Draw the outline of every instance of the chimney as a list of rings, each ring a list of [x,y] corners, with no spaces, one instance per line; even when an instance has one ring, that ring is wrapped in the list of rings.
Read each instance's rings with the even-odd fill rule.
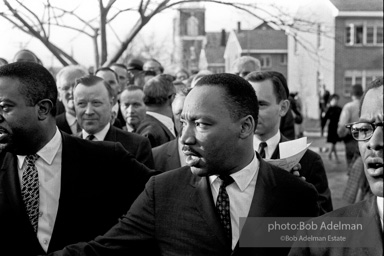
[[[221,34],[221,39],[220,46],[225,47],[226,45],[226,33],[225,29],[222,29]]]
[[[237,31],[238,33],[241,32],[241,23],[239,20],[237,23]]]

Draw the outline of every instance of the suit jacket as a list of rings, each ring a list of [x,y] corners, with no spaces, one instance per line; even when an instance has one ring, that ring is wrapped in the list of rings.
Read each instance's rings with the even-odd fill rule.
[[[163,172],[179,168],[181,167],[179,154],[178,149],[178,139],[175,139],[171,141],[156,147],[152,149],[155,164],[155,168],[158,172],[159,171]]]
[[[152,153],[151,146],[148,139],[141,136],[137,134],[127,132],[117,128],[111,125],[103,141],[120,142],[126,150],[133,154],[138,161],[146,165],[148,168],[153,169],[154,167],[154,163]]]
[[[72,134],[71,128],[70,127],[68,123],[64,112],[56,116],[56,124],[60,130],[68,134]]]
[[[132,203],[144,188],[145,184],[153,172],[135,160],[133,156],[122,147],[119,143],[87,141],[67,134],[62,133],[62,150],[61,189],[58,210],[48,250],[50,252],[60,249],[67,245],[81,241],[87,241],[106,232],[129,208]],[[30,223],[22,199],[17,164],[17,158],[13,153],[3,152],[0,157],[0,255],[30,255],[45,254],[39,243]]]
[[[319,205],[320,209],[320,215],[333,210],[331,194],[328,184],[328,180],[326,174],[323,162],[320,156],[316,153],[309,149],[308,149],[299,162],[301,166],[300,174],[306,178],[306,181],[314,185],[319,195],[318,200]],[[271,157],[271,159],[280,159],[279,149],[278,145]],[[290,141],[282,135],[280,141],[280,142]]]
[[[317,218],[312,219],[309,221],[316,223],[329,223],[330,218],[338,217],[342,222],[344,217],[355,218],[360,217],[369,222],[363,222],[365,225],[362,230],[350,232],[353,234],[349,241],[354,244],[355,248],[353,246],[343,247],[326,246],[318,247],[311,243],[307,243],[308,246],[304,247],[292,247],[289,256],[306,256],[304,255],[318,256],[379,256],[383,255],[383,231],[380,220],[375,195],[366,200],[361,202],[338,209]],[[316,236],[323,236],[327,237],[330,231],[324,230],[316,234]],[[373,247],[368,247],[367,243],[373,244]],[[307,232],[300,233],[307,236],[308,232]],[[362,245],[367,247],[358,247],[355,245]]]
[[[175,139],[175,137],[164,124],[154,117],[149,115],[146,115],[146,117],[137,129],[136,133],[137,133],[148,138],[150,141],[152,148],[163,144],[174,139]]]
[[[231,244],[227,239],[224,230],[216,213],[209,182],[208,177],[200,177],[192,174],[190,168],[186,166],[179,169],[166,172],[151,178],[142,194],[136,200],[127,214],[111,229],[105,235],[97,237],[94,241],[72,245],[53,255],[78,255],[82,252],[93,252],[80,255],[125,255],[138,253],[142,255],[207,255],[212,256],[231,255],[287,255],[290,248],[255,248],[248,250],[237,246],[232,253]],[[313,186],[287,172],[267,163],[259,157],[260,164],[259,172],[249,214],[250,217],[307,216],[317,216],[318,212],[317,199],[317,193]]]

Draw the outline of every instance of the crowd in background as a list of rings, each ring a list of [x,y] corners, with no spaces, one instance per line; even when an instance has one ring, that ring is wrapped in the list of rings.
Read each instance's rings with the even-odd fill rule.
[[[279,143],[296,139],[304,136],[303,117],[299,93],[290,91],[285,76],[275,71],[261,71],[259,59],[248,56],[240,57],[235,63],[231,74],[214,74],[206,69],[190,73],[181,67],[169,74],[164,72],[165,68],[156,59],[142,60],[134,58],[125,63],[113,63],[107,67],[101,67],[92,72],[80,65],[70,65],[62,68],[55,76],[54,87],[46,74],[36,75],[40,80],[33,80],[33,74],[24,74],[20,71],[40,72],[39,66],[18,66],[18,63],[34,63],[44,66],[35,53],[25,49],[18,52],[10,64],[0,57],[0,97],[2,76],[28,81],[37,89],[22,89],[38,98],[46,89],[38,87],[50,82],[49,97],[56,95],[57,100],[39,101],[38,120],[44,120],[44,124],[28,129],[29,135],[35,130],[37,139],[30,139],[21,133],[19,139],[13,139],[12,144],[16,153],[11,161],[6,149],[2,150],[2,166],[19,160],[19,174],[36,170],[28,164],[33,161],[38,169],[48,170],[55,160],[47,165],[41,160],[48,161],[41,155],[35,160],[29,160],[29,155],[36,147],[38,136],[50,136],[49,145],[54,152],[62,152],[61,163],[61,177],[57,177],[55,183],[43,185],[44,193],[40,192],[40,202],[31,211],[25,199],[37,188],[25,191],[24,175],[20,178],[22,195],[31,222],[38,239],[26,242],[32,255],[50,253],[77,242],[86,242],[108,231],[106,235],[89,244],[82,244],[57,255],[75,255],[76,249],[110,253],[108,245],[115,243],[120,253],[131,250],[124,247],[139,247],[141,239],[147,240],[156,239],[161,251],[189,250],[208,255],[229,255],[227,251],[236,252],[240,235],[235,229],[239,226],[232,215],[226,217],[222,206],[217,211],[221,223],[229,236],[229,241],[223,249],[211,248],[209,234],[195,230],[201,223],[189,216],[195,212],[176,214],[178,201],[186,209],[180,198],[167,198],[172,191],[186,199],[193,196],[178,188],[176,184],[186,184],[195,178],[175,174],[161,175],[175,169],[190,167],[193,173],[202,170],[195,167],[200,165],[202,156],[193,145],[199,144],[212,162],[208,169],[214,167],[230,168],[224,164],[230,159],[237,157],[239,162],[252,160],[250,166],[262,169],[266,168],[264,160],[280,159]],[[349,179],[343,197],[350,205],[380,194],[371,190],[369,179],[364,174],[365,160],[358,145],[361,128],[357,128],[352,124],[361,120],[361,102],[364,92],[361,85],[353,85],[352,90],[352,101],[341,108],[338,104],[339,95],[329,93],[323,85],[320,89],[319,100],[321,136],[327,132],[327,141],[330,145],[328,157],[339,162],[336,143],[344,142]],[[265,199],[283,196],[285,192],[268,191],[261,205],[267,209],[272,201],[281,206],[273,208],[271,216],[299,216],[316,217],[333,211],[332,198],[323,161],[318,153],[308,149],[298,164],[287,172],[274,171],[276,167],[268,167],[286,180],[288,185],[281,185],[278,177],[273,180],[297,196],[295,204],[293,198]],[[251,118],[244,118],[241,132],[235,133],[231,125],[217,132],[216,138],[209,133],[209,128],[225,120],[215,98],[224,93],[213,88],[207,89],[208,85],[220,86],[227,83],[235,85],[225,89],[225,103],[229,102],[231,119],[242,117],[249,111]],[[221,191],[227,186],[230,191],[234,179],[224,186],[225,178],[217,173],[216,181],[208,171],[197,176],[208,176],[216,206],[229,195]],[[236,191],[228,197],[236,208],[236,215],[253,211],[252,194],[242,198],[240,192]],[[73,174],[66,176],[64,170],[70,161],[81,172],[85,170],[84,174]],[[207,240],[207,247],[190,246],[188,241]],[[68,148],[82,156],[66,160]],[[202,118],[193,115],[203,109],[213,116]],[[131,210],[109,231],[118,217],[132,206]],[[44,207],[51,202],[54,206],[44,219]],[[370,125],[371,138],[382,120]],[[15,147],[21,138],[25,138],[25,150]],[[260,171],[260,178],[269,184],[272,178]],[[241,182],[250,182],[254,188],[259,178],[250,181],[234,181],[242,189]],[[247,98],[249,87],[256,93],[257,98]],[[126,240],[139,242],[128,246],[121,242],[126,234]],[[13,227],[9,224],[6,228],[12,235],[16,235]],[[159,220],[168,214],[177,220]],[[65,179],[78,179],[66,187]],[[146,252],[153,253],[156,248],[140,248]],[[306,255],[303,251],[299,253],[293,249],[290,255]],[[187,224],[185,230],[179,226],[191,220],[197,222]],[[71,227],[76,234],[71,237],[66,237]],[[130,165],[129,176],[121,169]],[[382,166],[382,143],[380,144],[381,162],[374,162]],[[61,181],[61,192],[53,189]],[[289,251],[277,251],[277,255],[287,255]],[[268,212],[255,211],[262,216],[269,216]],[[190,122],[194,127],[196,134],[191,135]],[[190,229],[195,233],[189,237],[185,233]],[[3,214],[0,209],[0,216],[10,216],[8,210]],[[164,227],[176,227],[180,233]],[[241,138],[240,143],[228,134]],[[145,192],[139,195],[148,179]],[[227,230],[228,218],[233,226]],[[17,244],[9,242],[8,250]],[[42,126],[46,127],[40,135],[38,131]],[[132,180],[128,185],[123,185],[126,179]],[[6,128],[0,128],[3,134],[7,134]],[[225,156],[220,151],[234,153]],[[17,229],[24,230],[23,222]],[[157,228],[165,233],[159,236]],[[97,215],[87,220],[87,215]],[[238,84],[238,93],[233,88]],[[2,114],[7,112],[2,105]],[[163,204],[166,209],[156,207]],[[96,164],[88,164],[92,159]],[[381,170],[381,190],[382,194],[382,174]],[[26,234],[33,232],[27,228]],[[70,208],[77,213],[72,215]],[[236,205],[235,198],[241,202]],[[28,155],[25,159],[19,155]],[[235,153],[231,147],[238,149]]]

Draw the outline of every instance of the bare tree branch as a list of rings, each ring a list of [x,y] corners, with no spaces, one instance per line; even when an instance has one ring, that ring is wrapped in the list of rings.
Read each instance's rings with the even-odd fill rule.
[[[136,9],[131,8],[127,8],[125,9],[120,10],[110,18],[107,20],[107,23],[109,23],[115,19],[116,17],[122,13],[129,11],[132,11]]]

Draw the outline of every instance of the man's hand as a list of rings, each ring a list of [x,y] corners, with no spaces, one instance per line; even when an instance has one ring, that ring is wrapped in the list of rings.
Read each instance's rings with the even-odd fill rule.
[[[305,181],[307,179],[303,176],[300,176],[300,172],[299,171],[301,170],[301,166],[299,162],[298,164],[294,166],[290,172],[294,175],[298,177],[299,177]]]

